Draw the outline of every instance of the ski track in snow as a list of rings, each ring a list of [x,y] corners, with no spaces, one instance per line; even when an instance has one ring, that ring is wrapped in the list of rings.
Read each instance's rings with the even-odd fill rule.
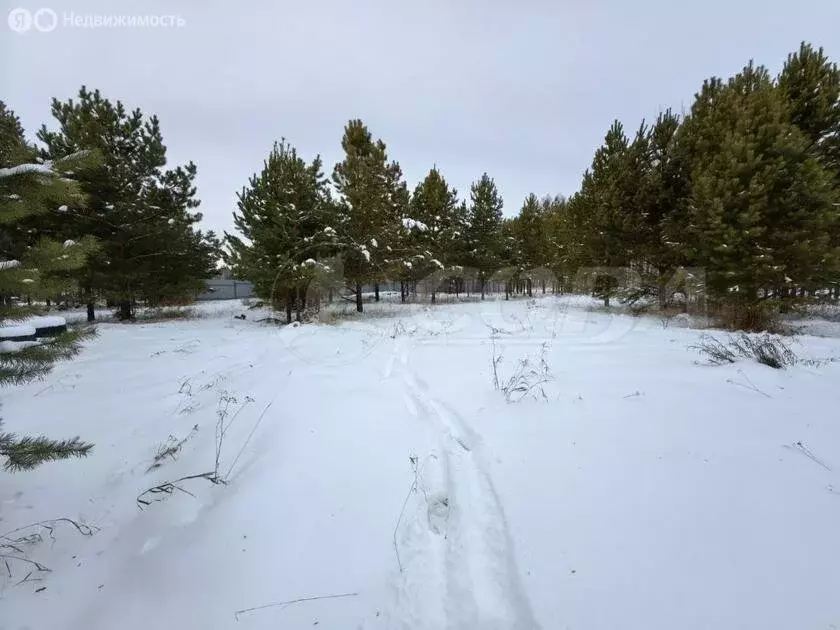
[[[427,423],[438,445],[437,450],[417,459],[417,487],[410,499],[396,536],[403,571],[397,573],[392,586],[394,602],[386,617],[387,627],[417,630],[533,630],[539,628],[520,583],[513,547],[503,508],[483,460],[481,437],[454,411],[432,395],[425,381],[409,368],[407,347],[399,340],[395,352],[389,359],[384,374],[385,378],[398,377],[404,389],[405,404],[410,415]]]

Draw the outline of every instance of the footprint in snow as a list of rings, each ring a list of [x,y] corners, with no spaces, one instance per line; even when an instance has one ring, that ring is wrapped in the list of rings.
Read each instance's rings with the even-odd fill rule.
[[[440,535],[445,533],[450,510],[450,502],[448,496],[442,493],[428,496],[428,506],[427,511],[429,527],[435,534]]]

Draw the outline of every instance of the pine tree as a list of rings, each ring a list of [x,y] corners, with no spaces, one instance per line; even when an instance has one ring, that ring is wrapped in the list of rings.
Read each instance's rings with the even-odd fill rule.
[[[632,216],[630,209],[631,201],[627,193],[631,181],[630,158],[630,143],[620,122],[615,120],[605,137],[604,144],[597,150],[590,170],[585,173],[582,188],[575,202],[576,208],[581,214],[578,224],[581,234],[586,262],[595,267],[604,267],[603,271],[592,270],[587,276],[587,282],[594,282],[595,293],[602,298],[607,306],[618,285],[618,280],[610,270],[626,266],[630,259],[627,248],[628,242],[628,221]]]
[[[532,193],[526,198],[520,211],[516,225],[516,235],[520,243],[521,263],[525,281],[525,289],[529,297],[532,295],[532,287],[535,274],[546,267],[548,262],[548,250],[549,244],[545,224],[544,204]]]
[[[494,180],[484,173],[480,179],[471,185],[471,202],[468,213],[466,242],[469,248],[469,264],[477,270],[482,301],[485,297],[486,280],[501,266],[502,238],[501,232],[503,201]]]
[[[642,277],[641,295],[658,293],[662,307],[668,303],[681,267],[699,267],[705,271],[707,296],[715,305],[726,308],[731,323],[744,326],[759,325],[772,297],[787,298],[808,289],[840,288],[840,207],[839,203],[840,73],[821,51],[804,44],[789,59],[775,83],[764,68],[751,63],[728,81],[715,77],[704,82],[687,116],[681,119],[669,111],[660,114],[651,128],[642,123],[631,142],[615,122],[584,176],[581,187],[558,211],[551,207],[544,222],[550,243],[549,262],[561,277],[588,267],[630,268]],[[615,288],[616,273],[605,269],[596,283],[596,292],[608,301]],[[534,247],[533,236],[520,237],[523,249]]]
[[[409,211],[410,201],[410,195],[399,162],[393,161],[386,165],[386,175],[385,192],[387,201],[379,238],[375,243],[372,257],[379,265],[380,277],[398,278],[404,281],[406,268],[405,264],[407,249],[406,237],[409,232],[405,228],[403,222]],[[378,282],[375,286],[375,300],[379,301]],[[401,299],[405,301],[405,285],[403,281]]]
[[[837,270],[837,249],[829,237],[837,230],[837,189],[833,186],[832,175],[811,152],[811,143],[806,135],[790,122],[784,96],[771,80],[766,69],[750,63],[715,94],[716,108],[707,110],[702,102],[692,111],[690,122],[697,152],[694,163],[692,199],[688,235],[694,243],[695,261],[707,268],[707,285],[718,302],[730,302],[742,306],[748,319],[759,302],[759,289],[791,286],[809,286],[822,279],[827,270]]]
[[[840,179],[840,69],[826,57],[822,48],[814,49],[810,44],[803,42],[798,52],[789,55],[777,82],[788,105],[790,121],[800,129],[807,138],[816,154],[827,167]]]
[[[337,233],[331,224],[335,219],[319,156],[308,165],[297,154],[296,150],[284,141],[275,144],[260,173],[253,175],[248,184],[238,195],[238,211],[234,213],[234,223],[241,236],[225,234],[229,249],[228,261],[237,275],[252,282],[259,297],[270,300],[276,309],[285,309],[288,323],[292,318],[292,309],[296,308],[299,321],[310,283],[330,268],[324,261],[335,251]]]
[[[779,87],[787,104],[791,122],[807,137],[813,153],[835,178],[834,188],[840,187],[840,69],[825,56],[822,48],[816,50],[809,44],[802,42],[799,51],[790,55],[777,81]],[[822,275],[822,282],[833,288],[835,295],[840,294],[840,273],[826,266]],[[840,226],[828,234],[833,247],[840,247]]]
[[[89,155],[72,155],[54,163],[38,160],[36,151],[26,143],[23,130],[16,115],[0,101],[0,249],[0,292],[4,297],[0,309],[0,324],[19,319],[28,311],[11,305],[11,298],[24,295],[35,297],[53,295],[64,282],[63,274],[83,264],[96,245],[90,238],[81,238],[77,241],[54,242],[19,226],[28,220],[57,212],[68,204],[84,204],[84,197],[75,185],[67,179],[67,172],[90,164],[96,157]],[[48,342],[21,347],[4,347],[0,349],[0,385],[5,386],[23,383],[44,376],[55,361],[73,357],[79,350],[81,340],[90,333],[70,331]],[[32,469],[44,462],[87,455],[93,446],[76,437],[68,440],[54,440],[41,436],[20,436],[3,431],[0,419],[0,454],[5,470],[14,471]]]
[[[97,150],[104,159],[99,167],[73,174],[90,201],[85,209],[71,206],[68,216],[87,233],[97,236],[103,246],[85,267],[81,279],[89,304],[89,317],[93,314],[92,304],[95,294],[99,293],[120,304],[120,317],[126,319],[133,317],[132,306],[135,300],[146,300],[151,303],[191,296],[203,289],[203,281],[213,273],[218,246],[213,232],[203,233],[194,227],[202,218],[195,208],[199,205],[194,184],[197,169],[193,163],[166,170],[166,151],[157,116],[145,117],[139,109],[128,112],[121,102],[112,103],[98,92],[81,87],[77,101],[52,101],[52,113],[59,125],[57,132],[42,127],[37,137],[47,145],[45,157],[59,159],[83,150]]]
[[[524,259],[519,236],[518,217],[504,218],[501,227],[501,255],[502,265],[494,274],[490,281],[497,283],[503,283],[505,287],[505,299],[508,300],[519,280],[521,271],[524,267],[523,261]]]
[[[554,291],[563,289],[569,276],[575,268],[574,261],[574,242],[575,232],[568,200],[561,195],[557,195],[551,199],[550,206],[545,213],[544,222],[547,246],[547,264],[551,272],[552,287]]]
[[[639,253],[643,262],[642,277],[648,290],[655,290],[659,298],[660,306],[664,307],[671,298],[667,284],[678,268],[686,266],[689,261],[682,248],[677,245],[688,228],[686,221],[691,191],[691,168],[681,149],[680,140],[681,120],[668,109],[659,115],[650,132],[649,139],[649,168],[639,183],[641,190],[638,201],[642,214],[641,228],[644,233],[642,246]],[[649,271],[653,271],[653,278],[649,277]]]
[[[431,301],[435,303],[437,290],[446,276],[446,270],[453,264],[457,241],[463,228],[458,218],[458,206],[457,191],[449,186],[436,167],[433,167],[421,183],[417,185],[411,198],[411,215],[414,220],[419,221],[425,226],[425,230],[415,231],[411,247],[414,254],[414,270],[418,277],[427,280],[431,293]]]
[[[366,282],[378,282],[391,260],[386,248],[388,235],[399,229],[393,224],[394,208],[400,195],[395,184],[398,168],[389,163],[385,144],[380,140],[374,141],[372,135],[361,120],[351,120],[345,128],[342,144],[345,155],[344,160],[335,166],[332,180],[338,194],[339,226],[345,277],[355,294],[357,312],[363,312],[362,287]]]

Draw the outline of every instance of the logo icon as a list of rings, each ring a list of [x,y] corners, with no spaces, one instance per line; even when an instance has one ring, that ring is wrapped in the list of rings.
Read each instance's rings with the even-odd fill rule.
[[[10,28],[12,30],[19,33],[23,33],[27,31],[31,28],[33,20],[32,15],[29,10],[20,7],[10,10],[7,21]]]
[[[35,28],[39,31],[45,33],[53,31],[57,27],[58,19],[56,12],[48,8],[42,8],[34,13],[33,20]]]

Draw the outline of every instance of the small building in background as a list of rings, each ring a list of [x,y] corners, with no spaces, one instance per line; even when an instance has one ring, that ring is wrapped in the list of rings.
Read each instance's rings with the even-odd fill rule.
[[[230,277],[230,271],[226,269],[222,269],[216,277],[205,280],[206,286],[204,291],[196,297],[197,301],[223,300],[238,299],[253,297],[254,293],[254,288],[251,282],[240,280]]]

